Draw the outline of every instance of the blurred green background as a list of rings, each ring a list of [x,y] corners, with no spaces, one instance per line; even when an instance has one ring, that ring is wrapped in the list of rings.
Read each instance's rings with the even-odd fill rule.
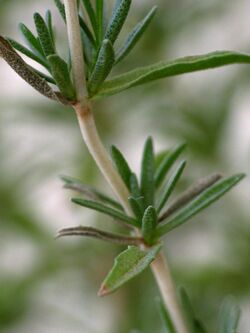
[[[93,240],[81,239],[53,240],[55,233],[61,227],[80,224],[91,225],[104,225],[111,230],[112,225],[97,214],[70,204],[71,193],[64,190],[58,176],[65,173],[110,192],[83,144],[74,113],[41,97],[17,76],[4,62],[0,60],[0,276],[0,333],[53,333],[58,332],[69,333],[126,333],[133,330],[146,333],[163,332],[155,300],[158,291],[149,270],[112,296],[102,299],[96,296],[100,283],[111,266],[114,257],[122,248]],[[148,135],[153,135],[157,151],[186,140],[188,144],[187,158],[189,163],[179,190],[190,185],[193,181],[214,171],[221,171],[226,175],[241,171],[250,172],[250,66],[235,66],[211,71],[173,78],[132,90],[94,104],[98,128],[107,148],[114,143],[124,152],[134,169],[138,171],[143,142]],[[188,224],[169,234],[165,243],[165,251],[168,255],[177,284],[185,286],[188,290],[198,316],[207,323],[210,332],[214,332],[219,305],[226,294],[233,294],[242,308],[242,318],[239,333],[248,333],[250,329],[250,230],[249,223],[250,181],[248,176],[242,184],[218,203]],[[248,0],[212,0],[208,1],[192,0],[133,0],[133,7],[126,26],[128,30],[156,3],[159,7],[158,14],[140,45],[117,70],[121,71],[160,60],[223,49],[250,52],[249,21],[250,4]],[[52,1],[24,1],[0,0],[0,33],[20,40],[17,25],[21,21],[33,27],[32,18],[33,12],[38,11],[44,14],[47,8],[51,8],[55,14],[55,22],[58,26],[58,37],[62,51],[65,40],[65,31]]]

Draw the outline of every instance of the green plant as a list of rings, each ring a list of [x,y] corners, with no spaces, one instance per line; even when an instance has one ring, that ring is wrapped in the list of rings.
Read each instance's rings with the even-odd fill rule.
[[[99,295],[109,294],[140,273],[151,264],[152,268],[161,291],[165,306],[161,306],[168,331],[180,333],[188,332],[192,333],[205,332],[201,325],[192,314],[191,306],[185,293],[181,292],[184,308],[189,311],[186,320],[182,315],[166,261],[161,251],[161,238],[167,233],[185,222],[218,199],[239,182],[245,175],[240,174],[223,179],[218,172],[200,181],[194,186],[185,191],[168,205],[168,201],[184,170],[186,161],[179,163],[165,183],[167,174],[185,148],[183,144],[159,156],[155,154],[151,137],[146,141],[142,157],[140,181],[131,169],[120,151],[115,146],[110,150],[113,163],[104,148],[96,130],[92,112],[92,100],[115,94],[127,89],[159,79],[181,74],[218,67],[235,63],[250,63],[250,55],[227,51],[221,51],[203,55],[188,57],[144,67],[107,79],[113,68],[127,56],[145,32],[157,10],[154,6],[143,20],[136,25],[121,48],[116,50],[115,43],[124,24],[130,8],[131,0],[116,0],[111,18],[105,18],[104,0],[96,0],[95,8],[89,0],[75,1],[66,0],[64,5],[60,0],[55,0],[56,5],[67,27],[68,33],[70,57],[65,61],[57,52],[55,36],[51,12],[47,11],[45,20],[38,12],[34,15],[37,37],[24,24],[20,24],[20,29],[26,41],[27,47],[12,39],[0,37],[0,54],[15,71],[35,89],[50,99],[72,106],[76,112],[84,139],[98,166],[116,194],[118,201],[69,177],[62,177],[67,188],[75,189],[84,195],[86,199],[79,198],[71,200],[77,204],[101,212],[123,223],[127,230],[122,236],[90,227],[79,227],[62,229],[57,237],[72,235],[89,236],[112,242],[130,246],[118,256],[113,268],[103,283]],[[238,310],[227,304],[227,310],[223,311],[219,333],[235,332],[238,320]],[[44,67],[45,72],[41,72],[24,62],[17,52],[24,54]]]

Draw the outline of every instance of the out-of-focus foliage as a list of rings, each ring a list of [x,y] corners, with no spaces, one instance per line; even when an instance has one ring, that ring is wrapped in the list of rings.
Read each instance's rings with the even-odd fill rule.
[[[68,108],[58,110],[57,104],[45,101],[12,74],[1,60],[0,65],[1,76],[0,107],[0,227],[0,331],[5,333],[20,332],[102,332],[127,333],[132,328],[145,333],[162,332],[161,322],[154,299],[157,290],[149,271],[108,300],[100,300],[95,296],[99,281],[103,278],[117,251],[113,246],[85,240],[71,241],[54,241],[53,237],[57,229],[69,224],[90,223],[101,225],[109,221],[78,209],[70,204],[57,176],[61,174],[70,174],[100,188],[106,187],[82,143],[74,115]],[[157,150],[185,140],[189,147],[188,154],[193,157],[193,162],[180,184],[180,191],[199,176],[203,176],[215,170],[228,174],[241,171],[249,173],[250,162],[249,113],[250,70],[246,67],[218,70],[208,73],[173,79],[130,91],[96,104],[96,116],[98,127],[107,147],[114,143],[124,150],[138,171],[138,150],[149,133],[155,137]],[[219,305],[226,294],[233,294],[242,308],[242,323],[238,333],[249,333],[250,288],[249,281],[250,270],[249,259],[250,248],[249,207],[249,177],[238,191],[224,199],[214,210],[209,210],[186,227],[170,234],[166,240],[166,250],[170,259],[176,281],[187,288],[198,317],[208,324],[209,331],[214,332]],[[249,28],[249,20],[245,15],[249,9],[249,2],[244,0],[183,1],[134,1],[134,13],[127,25],[132,27],[150,5],[157,5],[161,8],[141,44],[124,63],[124,70],[156,61],[189,54],[207,52],[216,49],[233,49],[249,53],[249,36],[243,32]],[[43,2],[2,0],[0,4],[0,19],[1,35],[13,35],[17,28],[14,22],[25,21],[36,9],[44,13],[46,5],[53,6],[50,1]]]

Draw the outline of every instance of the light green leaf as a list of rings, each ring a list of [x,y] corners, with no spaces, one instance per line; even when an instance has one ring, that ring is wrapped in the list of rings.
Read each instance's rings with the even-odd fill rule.
[[[155,185],[157,189],[162,183],[168,172],[172,166],[186,147],[186,144],[182,144],[171,150],[166,154],[165,158],[162,159],[162,161],[157,168],[155,172]]]
[[[109,40],[105,39],[102,43],[101,49],[100,49],[97,60],[89,81],[88,87],[90,95],[92,95],[97,91],[99,87],[103,82],[106,78],[110,72],[114,63],[114,52],[113,47]]]
[[[228,51],[217,51],[209,54],[180,58],[172,61],[162,62],[152,65],[136,69],[121,75],[119,75],[110,80],[105,82],[100,88],[96,97],[99,97],[113,95],[130,88],[163,78],[169,77],[192,72],[210,69],[232,64],[241,63],[250,63],[250,55]]]
[[[127,38],[127,39],[122,47],[118,52],[116,56],[116,63],[118,63],[126,57],[135,46],[142,36],[151,22],[156,12],[158,6],[154,6],[144,19],[136,25],[134,29],[132,31]]]
[[[146,269],[155,258],[160,249],[162,245],[158,244],[147,251],[142,250],[137,247],[133,246],[130,247],[119,255],[115,260],[115,263],[112,269],[102,284],[98,294],[100,296],[104,296],[109,294],[115,291],[127,282],[141,273]]]
[[[141,194],[144,198],[144,202],[145,208],[149,206],[154,204],[154,192],[155,188],[154,187],[154,159],[153,142],[151,137],[147,139],[147,140],[144,147],[143,156],[141,166]]]
[[[115,8],[106,32],[105,35],[105,39],[109,39],[113,45],[116,40],[120,32],[127,17],[130,8],[131,2],[133,0],[120,0],[115,6]]]
[[[155,208],[153,206],[149,206],[145,211],[143,216],[142,223],[142,235],[145,241],[148,245],[152,245],[153,244],[155,240],[154,236],[155,234],[154,233],[157,223],[157,216]]]
[[[157,236],[160,237],[182,224],[217,200],[232,188],[240,181],[246,176],[243,174],[238,174],[223,180],[219,181],[195,198],[172,217],[167,223],[163,225],[159,225],[157,229]]]
[[[130,179],[132,172],[126,160],[120,150],[114,146],[112,146],[111,149],[111,153],[112,159],[122,179],[126,185],[129,190],[130,188]]]
[[[50,55],[52,55],[56,53],[53,41],[47,26],[44,20],[40,14],[39,13],[35,13],[34,16],[34,20],[40,43],[41,43],[42,48],[44,53],[46,57]]]
[[[235,302],[235,300],[231,297],[229,297],[223,302],[219,316],[219,323],[217,333],[236,333],[240,317],[240,309]]]
[[[54,54],[47,57],[50,66],[51,72],[51,73],[57,84],[57,85],[61,92],[64,97],[69,100],[74,101],[75,99],[75,92],[70,76],[67,63],[61,58],[58,55]]]
[[[169,313],[166,308],[162,300],[161,299],[157,299],[159,300],[157,301],[161,317],[164,327],[164,329],[165,333],[177,333],[175,329]]]
[[[127,223],[134,226],[138,227],[138,221],[133,218],[126,215],[120,211],[114,209],[110,207],[104,205],[98,202],[93,201],[89,200],[85,200],[80,198],[73,198],[72,201],[73,202],[81,206],[89,208],[100,212],[110,216],[114,218]]]
[[[183,172],[186,165],[186,161],[182,161],[171,177],[167,183],[167,184],[164,190],[158,206],[157,211],[159,213],[166,203],[173,191],[175,187]]]
[[[194,311],[189,297],[186,291],[182,286],[179,290],[180,298],[181,298],[181,302],[186,321],[186,322],[188,329],[189,332],[193,332],[196,333],[195,328],[195,320],[196,320]]]

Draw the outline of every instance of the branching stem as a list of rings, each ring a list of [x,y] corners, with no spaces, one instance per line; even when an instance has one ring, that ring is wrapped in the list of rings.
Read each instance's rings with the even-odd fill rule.
[[[66,13],[69,44],[72,62],[72,72],[78,101],[74,107],[78,120],[83,138],[90,152],[96,163],[118,198],[127,213],[131,215],[131,210],[128,201],[129,193],[120,176],[114,168],[107,152],[101,141],[97,131],[90,104],[87,99],[86,82],[85,83],[83,52],[77,9],[77,4],[76,0],[65,0],[65,9]],[[179,308],[174,286],[168,266],[163,254],[159,254],[155,260],[151,265],[152,270],[154,274],[164,301],[178,333],[188,333],[183,320],[181,312]]]

